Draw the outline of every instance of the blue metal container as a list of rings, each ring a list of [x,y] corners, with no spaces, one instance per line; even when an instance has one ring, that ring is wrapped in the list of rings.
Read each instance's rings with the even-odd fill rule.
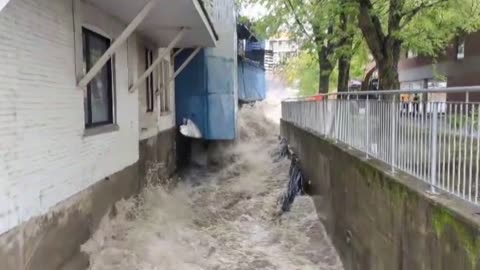
[[[236,115],[237,111],[236,84],[236,77],[230,74],[236,74],[236,63],[235,58],[218,56],[213,49],[203,49],[198,54],[186,68],[179,74],[175,80],[176,120],[177,125],[183,124],[185,119],[189,119],[194,122],[202,133],[202,138],[208,140],[233,140],[236,136]],[[175,70],[186,60],[192,50],[185,50],[175,58]]]
[[[265,69],[260,64],[245,58],[238,58],[238,67],[237,71],[238,77],[238,98],[240,102],[248,103],[253,102],[264,100],[266,97],[266,84]]]

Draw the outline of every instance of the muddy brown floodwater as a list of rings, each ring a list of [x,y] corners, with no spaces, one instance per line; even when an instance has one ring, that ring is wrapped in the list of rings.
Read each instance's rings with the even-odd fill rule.
[[[274,154],[279,148],[278,134],[279,126],[264,115],[272,110],[271,104],[265,103],[244,107],[239,114],[239,139],[234,143],[218,146],[211,153],[211,166],[194,166],[181,174],[177,185],[167,188],[163,185],[148,186],[138,198],[120,202],[116,206],[116,217],[106,216],[94,236],[81,249],[90,256],[90,270],[127,270],[238,270],[242,269],[289,270],[299,269],[342,270],[342,265],[317,216],[312,199],[306,196],[297,198],[290,211],[279,217],[278,199],[288,184],[289,161],[285,159],[278,162],[274,162]]]

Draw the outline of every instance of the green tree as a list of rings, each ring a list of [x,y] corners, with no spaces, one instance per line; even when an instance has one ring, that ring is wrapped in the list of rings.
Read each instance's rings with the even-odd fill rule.
[[[342,7],[351,4],[346,0],[245,0],[243,2],[259,4],[267,8],[269,14],[256,21],[256,31],[262,33],[267,37],[271,37],[283,32],[287,32],[302,45],[302,49],[307,51],[311,54],[315,54],[318,66],[318,88],[319,92],[328,92],[330,85],[330,78],[333,71],[336,66],[336,62],[339,56],[336,53],[340,48],[344,57],[342,63],[349,62],[352,54],[344,51],[351,47],[353,40],[351,33],[354,28],[350,27],[353,18],[350,13],[340,13]]]
[[[318,92],[319,70],[319,66],[315,54],[313,54],[308,51],[304,50],[299,53],[298,56],[289,59],[289,60],[283,68],[282,72],[288,84],[298,88],[300,96],[309,96],[314,95]]]
[[[318,93],[319,67],[316,54],[306,50],[302,50],[298,55],[298,56],[290,58],[282,69],[281,73],[289,85],[298,88],[300,96],[310,96]],[[359,43],[355,44],[355,53],[351,57],[351,63],[349,72],[351,78],[362,80],[365,72],[365,67],[370,61],[368,49],[364,43],[360,41]],[[334,91],[335,89],[340,90],[339,79],[340,75],[339,64],[332,72],[330,76],[330,92]]]
[[[358,26],[362,32],[366,42],[376,63],[379,74],[380,89],[399,89],[398,65],[403,46],[425,55],[435,56],[442,52],[449,42],[460,33],[468,33],[480,28],[480,1],[475,0],[348,0],[358,5]]]
[[[398,64],[402,49],[411,49],[422,55],[435,56],[441,54],[450,42],[458,35],[465,34],[480,29],[480,0],[475,0],[241,0],[250,3],[260,4],[268,8],[269,14],[256,22],[256,29],[267,36],[272,36],[281,32],[288,32],[303,45],[302,49],[316,55],[316,59],[318,63],[319,88],[320,92],[327,92],[330,87],[332,71],[337,70],[339,91],[347,89],[351,71],[358,72],[358,67],[352,67],[352,58],[356,60],[355,65],[365,64],[368,60],[364,53],[365,45],[375,62],[379,74],[380,84],[380,89],[399,89]],[[355,56],[360,53],[360,57]]]

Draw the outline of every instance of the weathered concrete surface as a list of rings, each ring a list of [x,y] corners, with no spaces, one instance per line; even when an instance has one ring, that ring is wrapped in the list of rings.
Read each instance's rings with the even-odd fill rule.
[[[139,178],[141,181],[140,186],[144,187],[146,183],[146,174],[153,166],[160,165],[160,169],[155,173],[159,173],[158,178],[162,178],[170,176],[176,169],[176,136],[177,134],[176,127],[168,130],[161,132],[155,136],[141,141],[139,145],[140,160],[139,161]]]
[[[0,269],[5,270],[85,270],[88,266],[88,258],[80,252],[80,246],[88,240],[96,229],[101,219],[112,207],[118,200],[137,195],[144,185],[146,173],[153,164],[163,164],[158,172],[159,178],[169,176],[175,169],[175,129],[172,129],[140,142],[140,158],[138,162],[107,178],[100,181],[86,190],[77,194],[60,204],[47,215],[33,219],[5,234],[0,236]]]
[[[88,265],[88,260],[80,255],[80,247],[91,235],[103,217],[116,201],[126,198],[138,193],[138,165],[135,164],[99,182],[60,204],[46,216],[35,218],[5,234],[0,237],[0,261],[2,270],[17,270],[21,269],[30,270],[46,269],[50,270],[61,269],[68,264],[70,260],[75,260],[76,269],[85,269]]]
[[[391,175],[383,163],[364,160],[364,155],[347,149],[341,145],[335,144],[310,132],[301,129],[282,121],[281,128],[282,135],[287,138],[292,149],[299,157],[306,175],[312,182],[312,188],[316,202],[316,207],[342,259],[346,270],[407,270],[426,269],[430,270],[480,269],[479,259],[480,251],[480,220],[478,216],[480,209],[445,194],[434,196],[427,195],[428,185],[401,173]]]

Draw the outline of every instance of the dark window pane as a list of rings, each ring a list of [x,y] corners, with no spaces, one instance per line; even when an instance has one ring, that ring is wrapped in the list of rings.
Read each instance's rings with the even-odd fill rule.
[[[107,70],[102,69],[96,77],[92,80],[90,84],[91,97],[92,123],[104,122],[108,122],[110,119],[109,113],[110,109],[109,86],[108,80],[109,75]]]
[[[147,77],[146,82],[146,92],[147,112],[151,112],[154,111],[154,72],[153,72]],[[153,63],[153,51],[146,48],[145,53],[145,70],[147,70]]]
[[[87,127],[113,123],[113,118],[112,69],[112,64],[110,59],[102,68],[87,86],[87,90],[84,97],[85,119],[85,123]],[[88,30],[84,29],[83,33],[84,43],[84,60],[86,63],[86,69],[89,70],[98,60],[110,46],[110,40]]]

